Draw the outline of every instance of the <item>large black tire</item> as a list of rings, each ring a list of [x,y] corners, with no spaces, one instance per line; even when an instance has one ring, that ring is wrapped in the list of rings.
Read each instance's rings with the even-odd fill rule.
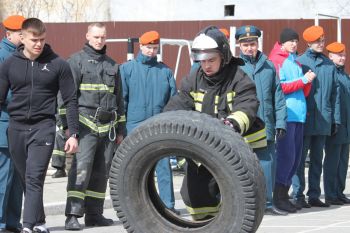
[[[110,189],[114,207],[127,232],[146,233],[190,232],[192,233],[255,232],[262,221],[265,207],[265,183],[261,167],[256,156],[244,141],[241,136],[223,124],[219,120],[202,113],[185,111],[174,111],[160,114],[147,120],[130,134],[120,145],[112,162],[110,174]],[[165,209],[156,193],[154,182],[154,164],[161,158],[170,154],[188,157],[202,163],[213,175],[219,185],[222,206],[217,216],[209,221],[195,222],[180,218]]]

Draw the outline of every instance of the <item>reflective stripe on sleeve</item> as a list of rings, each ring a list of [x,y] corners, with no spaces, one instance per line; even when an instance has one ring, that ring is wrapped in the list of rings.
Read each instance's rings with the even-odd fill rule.
[[[264,128],[258,131],[251,134],[247,135],[244,136],[247,141],[248,142],[250,143],[255,142],[264,138],[266,138],[266,129],[264,126]]]
[[[231,113],[227,118],[235,120],[239,125],[241,130],[241,134],[244,134],[249,128],[250,127],[249,120],[248,116],[244,112],[240,111],[236,111],[236,112]]]
[[[251,134],[247,135],[245,135],[244,139],[253,149],[262,148],[267,146],[266,132],[266,128],[264,128],[260,130]]]
[[[66,153],[64,151],[56,150],[54,149],[52,153],[54,155],[62,156],[66,156]]]

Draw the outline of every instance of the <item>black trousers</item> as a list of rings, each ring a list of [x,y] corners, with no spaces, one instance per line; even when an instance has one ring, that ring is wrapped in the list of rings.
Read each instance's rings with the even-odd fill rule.
[[[45,216],[43,204],[43,187],[48,166],[51,156],[54,144],[55,134],[55,123],[54,119],[47,119],[36,123],[30,124],[24,124],[10,121],[8,132],[9,145],[10,153],[23,185],[25,194],[23,216],[23,226],[32,229],[37,225],[45,224]]]
[[[68,176],[66,211],[65,210],[66,215],[74,215],[81,217],[85,214],[102,214],[107,184],[111,163],[116,147],[116,143],[109,140],[108,135],[102,137],[93,133],[87,128],[83,126],[80,126],[79,150],[73,158],[72,164]]]

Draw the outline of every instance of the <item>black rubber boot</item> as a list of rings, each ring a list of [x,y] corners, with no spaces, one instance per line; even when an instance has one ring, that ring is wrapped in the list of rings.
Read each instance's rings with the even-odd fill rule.
[[[85,217],[85,226],[109,226],[114,224],[114,221],[111,219],[105,218],[103,215],[99,214],[86,214]]]
[[[290,203],[288,193],[289,187],[280,184],[276,184],[275,187],[273,195],[273,199],[275,207],[281,210],[287,211],[289,213],[294,213],[298,210]]]
[[[70,230],[77,231],[82,229],[80,223],[78,221],[77,216],[73,215],[67,215],[67,218],[65,222],[65,228],[66,230]]]
[[[65,169],[57,169],[56,171],[52,176],[52,178],[60,178],[68,176],[67,175],[65,171]]]

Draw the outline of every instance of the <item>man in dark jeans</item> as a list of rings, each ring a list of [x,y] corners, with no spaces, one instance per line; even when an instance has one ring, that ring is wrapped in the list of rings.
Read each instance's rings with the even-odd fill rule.
[[[44,233],[49,232],[45,225],[45,216],[43,204],[43,187],[46,173],[54,145],[56,102],[58,91],[61,91],[63,101],[67,109],[67,116],[70,135],[65,145],[65,153],[75,153],[78,148],[78,116],[76,94],[74,82],[70,68],[67,62],[60,58],[53,52],[49,45],[45,44],[46,28],[42,21],[36,18],[29,18],[22,23],[22,31],[21,44],[13,55],[5,61],[0,68],[0,107],[5,103],[8,90],[12,90],[12,99],[7,107],[10,117],[8,132],[10,153],[12,157],[25,191],[25,195],[23,215],[23,233],[39,232]]]

